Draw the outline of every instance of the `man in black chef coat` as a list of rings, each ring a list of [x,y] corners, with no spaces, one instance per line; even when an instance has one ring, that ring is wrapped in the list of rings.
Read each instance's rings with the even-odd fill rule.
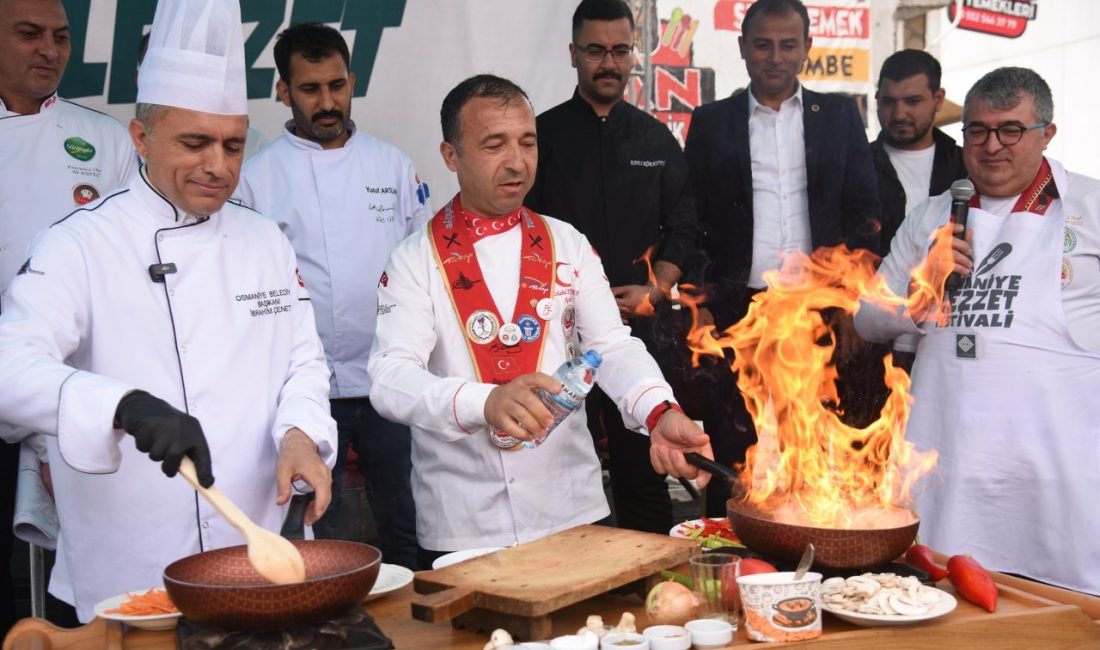
[[[572,98],[537,117],[539,157],[537,179],[524,204],[538,212],[566,221],[586,235],[601,257],[624,320],[653,353],[659,339],[653,317],[697,251],[699,233],[681,148],[666,126],[622,99],[635,59],[634,16],[622,0],[583,0],[574,13],[569,54],[579,80]],[[672,524],[671,502],[663,476],[654,473],[648,461],[648,441],[625,428],[616,406],[597,387],[587,400],[590,429],[596,437],[608,436],[613,501],[618,526],[664,534]],[[641,259],[652,246],[652,277]]]

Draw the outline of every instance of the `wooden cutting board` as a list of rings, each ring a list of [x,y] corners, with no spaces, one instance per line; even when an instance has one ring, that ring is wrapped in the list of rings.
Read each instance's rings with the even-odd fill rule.
[[[441,569],[416,573],[414,579],[413,617],[421,620],[440,623],[474,608],[522,617],[542,616],[685,562],[700,549],[697,542],[668,536],[586,524],[536,541],[475,558]]]

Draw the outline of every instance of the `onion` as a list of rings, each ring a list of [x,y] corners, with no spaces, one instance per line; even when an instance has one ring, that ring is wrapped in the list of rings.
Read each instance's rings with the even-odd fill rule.
[[[695,594],[690,589],[675,581],[670,580],[665,582],[660,582],[651,589],[646,598],[646,611],[649,621],[656,625],[662,624],[681,625],[696,617],[697,602]]]

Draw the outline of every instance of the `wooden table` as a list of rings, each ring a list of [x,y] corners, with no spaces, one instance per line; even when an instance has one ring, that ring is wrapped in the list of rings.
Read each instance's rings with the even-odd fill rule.
[[[810,647],[822,649],[868,650],[914,648],[948,649],[995,648],[1002,650],[1047,650],[1100,648],[1100,599],[1003,575],[993,574],[1001,592],[997,613],[990,614],[960,598],[957,610],[940,619],[912,626],[885,628],[859,628],[825,615],[823,636],[817,640],[796,644],[776,644],[768,647]],[[174,633],[136,630],[100,619],[77,630],[62,631],[37,618],[20,620],[5,640],[3,650],[63,649],[68,650],[175,650]],[[447,623],[427,623],[411,619],[410,601],[413,593],[411,585],[365,604],[365,608],[399,649],[482,650],[489,634],[452,629]],[[644,608],[638,596],[601,595],[565,609],[554,621],[554,635],[577,632],[589,614],[600,614],[607,623],[616,623],[624,610],[636,614],[640,627],[645,626]],[[751,645],[741,630],[731,648]],[[938,586],[951,591],[946,580]]]

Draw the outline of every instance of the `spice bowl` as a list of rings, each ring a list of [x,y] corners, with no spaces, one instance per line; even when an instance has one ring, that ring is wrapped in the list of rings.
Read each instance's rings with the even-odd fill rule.
[[[647,627],[642,633],[648,639],[650,650],[688,650],[692,646],[691,636],[686,628],[676,625],[659,625]]]
[[[610,632],[601,639],[601,650],[650,650],[650,646],[648,638],[642,634],[634,632]]]
[[[686,623],[685,628],[690,632],[691,642],[696,650],[707,650],[725,647],[732,642],[734,630],[733,626],[725,620],[717,619],[696,619]]]

